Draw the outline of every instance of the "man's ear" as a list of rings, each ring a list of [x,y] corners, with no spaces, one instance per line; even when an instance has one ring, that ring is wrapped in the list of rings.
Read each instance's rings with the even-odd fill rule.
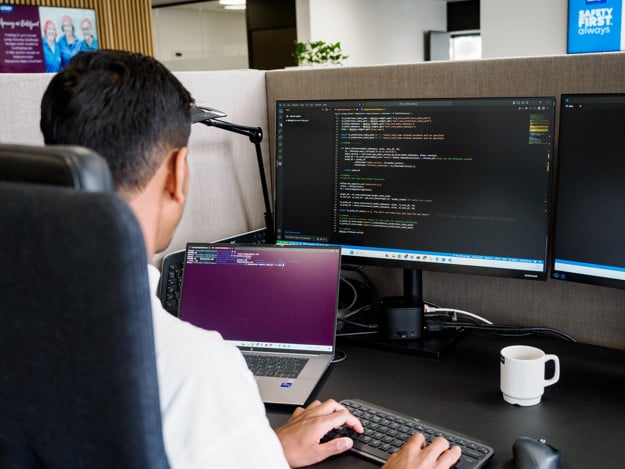
[[[171,198],[178,203],[184,203],[186,198],[188,183],[189,172],[188,171],[187,161],[188,147],[182,147],[182,148],[174,150],[168,155],[168,169],[167,180],[165,189],[169,192]]]

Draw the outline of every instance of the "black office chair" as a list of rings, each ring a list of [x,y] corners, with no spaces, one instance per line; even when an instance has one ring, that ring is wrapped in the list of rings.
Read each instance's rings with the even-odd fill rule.
[[[52,145],[46,146],[34,146],[10,144],[0,144],[0,180],[9,181],[30,182],[73,187],[81,190],[98,192],[114,190],[113,182],[106,162],[102,157],[88,149],[77,146]]]
[[[145,246],[139,224],[127,204],[111,192],[96,193],[38,183],[6,182],[6,172],[0,180],[0,253],[3,263],[0,275],[0,468],[169,468],[163,441]]]

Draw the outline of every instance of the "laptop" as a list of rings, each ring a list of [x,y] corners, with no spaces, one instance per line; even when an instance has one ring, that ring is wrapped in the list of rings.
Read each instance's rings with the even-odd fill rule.
[[[263,403],[303,405],[331,363],[335,351],[336,321],[340,268],[340,247],[335,247],[190,243],[186,245],[179,312],[178,317],[199,327],[220,332],[224,339],[240,348],[256,379]],[[287,363],[275,364],[276,360]]]

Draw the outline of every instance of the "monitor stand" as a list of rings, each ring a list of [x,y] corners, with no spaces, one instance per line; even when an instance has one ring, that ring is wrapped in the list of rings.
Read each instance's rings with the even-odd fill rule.
[[[379,309],[379,321],[380,329],[378,334],[364,339],[367,344],[395,351],[438,358],[444,355],[461,337],[462,333],[457,331],[435,332],[429,332],[425,330],[424,305],[422,291],[422,271],[417,269],[405,269],[403,273],[404,277],[403,296],[381,298]]]

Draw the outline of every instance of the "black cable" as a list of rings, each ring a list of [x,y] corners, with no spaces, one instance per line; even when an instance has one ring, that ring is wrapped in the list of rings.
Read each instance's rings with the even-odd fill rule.
[[[428,330],[435,331],[467,329],[470,330],[482,330],[509,336],[520,336],[533,334],[552,335],[572,342],[576,342],[575,338],[566,333],[556,329],[544,327],[523,327],[506,325],[488,324],[481,324],[458,322],[428,322],[427,326]]]

